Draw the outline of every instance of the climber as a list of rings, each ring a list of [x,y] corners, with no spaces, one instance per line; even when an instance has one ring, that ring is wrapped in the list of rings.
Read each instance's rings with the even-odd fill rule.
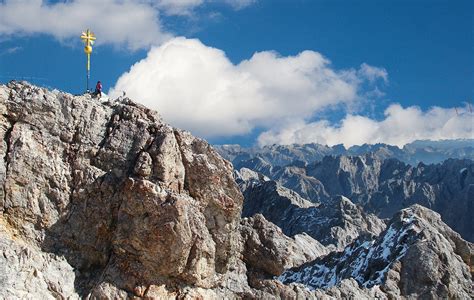
[[[101,81],[98,81],[96,85],[96,86],[95,90],[94,95],[97,96],[98,99],[101,99],[102,95],[102,86]]]

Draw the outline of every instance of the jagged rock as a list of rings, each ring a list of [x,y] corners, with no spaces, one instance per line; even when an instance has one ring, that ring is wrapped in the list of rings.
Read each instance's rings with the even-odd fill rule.
[[[149,153],[147,152],[141,152],[138,157],[137,162],[134,168],[134,171],[136,175],[144,178],[148,177],[152,172],[152,166],[153,164],[152,159]],[[166,179],[162,181],[167,181]]]
[[[343,279],[337,287],[332,287],[328,289],[324,290],[319,289],[314,291],[314,295],[316,299],[392,299],[388,295],[383,292],[378,286],[370,287],[372,288],[361,288],[356,280],[352,279]]]
[[[293,236],[304,232],[324,245],[340,248],[351,242],[361,234],[379,235],[385,228],[385,224],[374,215],[365,213],[362,208],[354,204],[347,198],[340,196],[336,197],[331,201],[324,204],[319,204],[312,203],[302,198],[296,193],[281,186],[277,183],[264,178],[247,169],[243,168],[236,175],[236,180],[241,188],[245,199],[242,214],[245,217],[261,214],[281,228],[286,235]],[[239,174],[247,174],[245,177]]]
[[[89,299],[127,299],[128,295],[126,291],[118,289],[117,287],[107,282],[102,282],[97,286],[93,288],[89,295],[88,294]],[[158,296],[162,296],[164,294],[157,294]],[[155,294],[153,293],[154,289],[152,289],[153,297]]]
[[[365,211],[372,213],[381,218],[391,218],[397,211],[416,203],[439,212],[445,222],[469,241],[474,241],[474,207],[471,200],[474,196],[474,161],[467,159],[449,159],[440,164],[434,165],[425,165],[421,163],[416,166],[411,166],[395,159],[382,159],[374,154],[366,154],[361,156],[327,156],[318,161],[308,164],[296,161],[286,166],[274,166],[259,156],[250,160],[238,163],[256,172],[261,173],[283,186],[296,192],[305,199],[315,203],[330,203],[335,196],[341,195],[350,199],[356,204],[361,205]],[[258,164],[253,163],[258,160]]]
[[[376,239],[372,240],[365,237],[360,238],[340,252],[335,252],[299,267],[285,272],[279,278],[283,283],[296,282],[302,283],[314,289],[337,287],[345,279],[353,278],[364,288],[379,286],[381,290],[392,297],[426,298],[431,299],[443,298],[468,299],[474,297],[472,276],[470,269],[474,252],[474,245],[460,238],[458,234],[441,221],[440,215],[417,204],[398,213],[391,221],[387,229]]]
[[[253,186],[257,185],[261,183],[259,182],[270,181],[270,179],[262,174],[251,170],[247,168],[242,168],[239,170],[234,170],[234,177],[236,181],[239,185],[241,191],[244,191]]]
[[[243,258],[246,263],[248,268],[274,276],[281,275],[285,269],[300,265],[306,262],[328,253],[328,250],[318,242],[307,235],[297,235],[292,239],[284,235],[280,228],[269,222],[261,214],[257,214],[250,218],[244,218],[241,223],[241,231],[243,242]]]
[[[343,247],[353,241],[360,235],[370,235],[377,236],[384,230],[386,226],[384,222],[374,215],[366,213],[360,206],[356,205],[343,196],[336,196],[330,203],[322,205],[318,213],[320,217],[316,218],[315,222],[320,224],[318,230],[315,228],[311,230],[315,233],[316,238],[324,244],[335,244],[338,248]]]
[[[327,193],[331,195],[337,194],[344,195],[367,210],[383,218],[390,217],[399,210],[416,203],[432,209],[440,213],[444,221],[469,241],[474,241],[474,207],[471,200],[474,193],[474,162],[470,160],[458,160],[450,159],[438,165],[429,165],[419,164],[416,168],[392,159],[382,161],[371,156],[367,155],[362,157],[326,157],[319,163],[307,166],[307,174],[316,178],[322,182]]]
[[[329,203],[332,197],[326,190],[322,182],[320,182],[317,178],[306,175],[306,164],[302,165],[298,165],[296,161],[296,165],[291,165],[276,169],[270,176],[276,180],[281,185],[295,191],[304,198],[316,203]]]
[[[42,252],[40,248],[30,245],[23,240],[17,230],[13,228],[2,218],[0,219],[0,298],[5,299],[31,298],[44,299],[64,298],[71,299],[80,299],[75,289],[75,273],[73,269],[64,258],[50,253]]]
[[[163,123],[157,113],[125,99],[114,102],[100,103],[87,96],[74,96],[56,91],[52,92],[24,83],[13,83],[0,87],[1,127],[3,160],[0,169],[2,188],[1,219],[19,232],[29,249],[40,249],[66,258],[68,264],[79,271],[74,280],[75,291],[85,296],[95,285],[102,287],[93,291],[99,296],[117,289],[115,295],[136,294],[136,286],[183,284],[206,288],[217,286],[221,277],[228,271],[229,260],[237,254],[242,196],[232,177],[232,165],[224,160],[205,142]],[[67,297],[70,290],[58,291],[57,297]],[[33,298],[43,295],[30,291]],[[44,288],[51,293],[54,286]]]

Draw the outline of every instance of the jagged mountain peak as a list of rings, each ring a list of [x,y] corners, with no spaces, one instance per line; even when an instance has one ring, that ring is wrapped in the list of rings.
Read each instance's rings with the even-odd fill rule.
[[[365,211],[375,214],[381,218],[391,218],[397,211],[416,203],[420,204],[441,213],[444,221],[457,231],[467,240],[474,241],[473,227],[474,209],[470,201],[474,194],[474,161],[469,159],[456,159],[450,158],[436,164],[425,164],[420,162],[415,165],[411,165],[394,158],[383,159],[372,153],[367,153],[359,156],[335,155],[325,156],[319,160],[308,164],[297,163],[284,166],[273,165],[259,158],[260,162],[256,165],[253,160],[240,161],[235,164],[236,167],[245,167],[262,174],[283,186],[296,192],[302,197],[314,203],[329,203],[336,195],[342,195],[348,198],[353,202],[363,207]]]
[[[279,278],[283,283],[295,282],[303,283],[313,289],[328,288],[339,285],[343,280],[352,278],[356,280],[361,287],[368,288],[377,286],[397,297],[449,297],[459,298],[472,297],[472,276],[469,268],[472,263],[473,245],[461,239],[459,235],[442,222],[440,215],[420,205],[415,205],[402,210],[394,216],[380,236],[374,239],[361,237],[348,246],[341,252],[333,253],[297,268],[285,272]]]
[[[263,214],[265,218],[279,226],[287,236],[293,236],[297,234],[305,233],[316,239],[323,244],[331,248],[338,248],[343,247],[359,236],[360,233],[372,235],[378,235],[385,227],[384,222],[373,215],[365,213],[361,207],[353,203],[347,198],[343,196],[337,196],[325,203],[313,203],[303,198],[295,192],[282,186],[273,180],[255,180],[257,173],[253,171],[254,177],[246,180],[241,176],[237,180],[244,195],[243,216],[248,217],[258,214]],[[249,172],[245,168],[240,171]]]

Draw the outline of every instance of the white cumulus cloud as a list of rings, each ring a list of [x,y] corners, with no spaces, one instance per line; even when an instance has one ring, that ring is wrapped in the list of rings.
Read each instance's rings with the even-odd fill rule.
[[[398,104],[392,104],[385,111],[385,119],[378,121],[362,116],[348,114],[337,127],[326,120],[306,123],[302,120],[284,125],[277,129],[270,130],[261,134],[258,139],[259,145],[280,144],[293,144],[316,143],[332,145],[343,144],[347,147],[364,144],[385,143],[401,147],[407,143],[417,140],[437,140],[444,139],[473,138],[474,116],[467,107],[458,109],[450,108],[433,107],[426,111],[422,111],[419,107],[412,106],[404,108]]]
[[[317,111],[338,104],[350,104],[358,99],[358,88],[362,79],[358,78],[355,70],[334,70],[326,58],[314,51],[304,51],[294,56],[283,57],[274,52],[268,51],[255,53],[252,57],[234,65],[221,50],[207,46],[195,39],[175,38],[158,47],[151,48],[146,58],[132,66],[130,71],[121,76],[110,93],[116,96],[125,91],[131,98],[159,111],[167,121],[176,126],[187,129],[200,136],[207,137],[228,136],[245,134],[256,128],[270,128],[290,119],[308,119]]]
[[[61,40],[73,38],[77,39],[83,29],[92,28],[98,37],[97,44],[108,44],[125,46],[132,50],[148,48],[152,45],[158,45],[171,38],[173,34],[163,26],[160,18],[161,14],[182,15],[190,15],[193,9],[205,3],[213,0],[84,0],[66,0],[54,3],[44,0],[6,0],[0,2],[0,36],[7,37],[17,35],[47,34]],[[252,4],[253,0],[239,0],[233,1],[221,0],[237,9]]]
[[[99,37],[98,43],[116,44],[125,45],[132,49],[137,49],[161,43],[172,36],[165,32],[161,27],[157,10],[150,9],[150,5],[142,1],[119,0],[104,0],[100,1],[88,0],[78,0],[55,3],[39,0],[8,0],[0,4],[0,35],[27,34],[46,34],[51,35],[61,40],[69,38],[78,38],[81,31],[91,27]]]

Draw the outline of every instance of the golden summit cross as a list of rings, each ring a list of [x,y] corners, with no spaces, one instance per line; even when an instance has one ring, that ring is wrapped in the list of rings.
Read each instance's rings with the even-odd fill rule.
[[[86,53],[87,57],[87,76],[86,91],[89,92],[89,88],[90,70],[90,56],[92,52],[92,45],[93,45],[96,38],[93,32],[88,29],[84,32],[82,32],[81,39],[85,44],[84,51]]]

